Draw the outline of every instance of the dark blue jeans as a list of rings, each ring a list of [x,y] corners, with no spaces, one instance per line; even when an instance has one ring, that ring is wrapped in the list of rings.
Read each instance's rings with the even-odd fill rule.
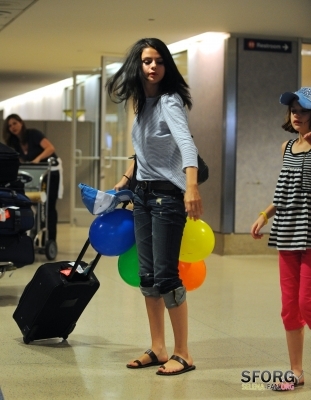
[[[136,193],[134,197],[134,213],[136,244],[138,253],[140,282],[141,288],[153,288],[158,290],[159,295],[165,294],[182,286],[182,282],[179,277],[178,268],[180,248],[183,232],[186,221],[186,213],[183,198],[183,194],[170,194],[163,192],[153,191],[150,193],[146,192],[141,189],[136,189]]]

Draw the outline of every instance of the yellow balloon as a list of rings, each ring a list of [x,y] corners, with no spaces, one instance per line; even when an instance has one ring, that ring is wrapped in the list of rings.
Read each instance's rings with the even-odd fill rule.
[[[179,260],[184,262],[193,263],[198,261],[203,260],[213,251],[215,244],[215,237],[213,231],[207,223],[201,220],[194,221],[194,220],[188,218],[184,229],[180,251]]]

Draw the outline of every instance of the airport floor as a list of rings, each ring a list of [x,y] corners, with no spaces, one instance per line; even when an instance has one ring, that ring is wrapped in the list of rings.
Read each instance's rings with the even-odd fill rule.
[[[35,263],[12,272],[8,271],[0,281],[0,330],[1,334],[0,349],[0,400],[129,400],[276,399],[311,399],[311,333],[306,329],[304,358],[305,386],[294,391],[276,392],[265,389],[260,385],[242,385],[242,372],[267,371],[288,371],[289,365],[284,331],[280,316],[280,295],[278,279],[277,256],[220,256],[212,254],[206,260],[207,276],[201,288],[188,292],[189,322],[189,346],[197,370],[175,376],[156,376],[157,367],[134,370],[126,368],[126,362],[139,356],[150,347],[149,332],[143,297],[138,289],[127,284],[120,277],[117,266],[118,257],[102,257],[95,271],[101,286],[81,316],[75,329],[65,342],[58,338],[32,342],[28,345],[24,344],[21,333],[12,316],[24,288],[32,277],[38,266],[47,261],[44,255],[37,254]],[[87,238],[88,229],[60,223],[58,237],[59,250],[57,260],[74,260]],[[172,353],[173,338],[168,316],[166,322],[167,348]],[[89,250],[85,258],[87,262],[94,257],[94,250]],[[267,380],[268,372],[263,377]]]

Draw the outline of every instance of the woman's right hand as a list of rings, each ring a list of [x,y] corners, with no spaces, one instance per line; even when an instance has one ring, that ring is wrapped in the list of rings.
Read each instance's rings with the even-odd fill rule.
[[[133,174],[135,161],[133,160],[130,166],[122,177],[120,181],[114,186],[114,190],[118,191],[124,189],[128,189],[130,185]]]
[[[129,181],[124,175],[121,180],[115,185],[113,189],[116,191],[119,191],[123,189],[127,189],[129,185],[130,182]]]

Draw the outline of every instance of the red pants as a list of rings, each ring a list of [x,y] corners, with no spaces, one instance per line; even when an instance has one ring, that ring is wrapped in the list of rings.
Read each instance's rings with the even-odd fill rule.
[[[281,314],[284,326],[286,330],[296,330],[302,328],[306,323],[311,330],[311,249],[305,250],[297,250],[291,251],[279,250],[279,259],[280,281],[282,296],[282,310]]]

